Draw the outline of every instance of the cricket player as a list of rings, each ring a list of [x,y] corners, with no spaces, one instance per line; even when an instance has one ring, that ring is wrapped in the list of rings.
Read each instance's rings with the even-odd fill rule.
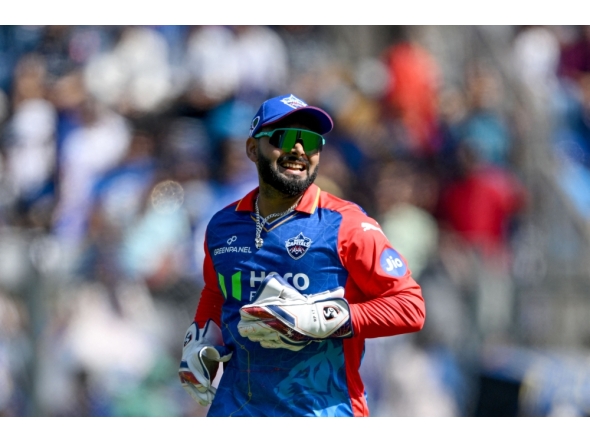
[[[259,187],[215,214],[207,226],[205,242],[204,276],[205,284],[193,322],[186,334],[179,372],[182,385],[195,400],[205,406],[210,404],[207,416],[369,416],[364,386],[359,373],[366,339],[416,332],[422,329],[425,318],[425,307],[420,288],[412,277],[406,261],[392,246],[376,222],[357,205],[324,192],[315,184],[326,134],[333,130],[333,122],[328,113],[290,94],[265,100],[253,118],[246,144],[246,155],[258,167]],[[211,385],[221,362],[224,371],[217,388]]]

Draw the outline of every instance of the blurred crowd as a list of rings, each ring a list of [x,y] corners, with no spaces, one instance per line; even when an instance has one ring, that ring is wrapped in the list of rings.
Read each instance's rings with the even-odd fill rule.
[[[475,413],[479,351],[489,343],[511,344],[515,339],[515,296],[512,239],[529,207],[531,196],[522,177],[521,129],[506,101],[508,94],[502,72],[493,63],[476,59],[456,68],[460,82],[449,82],[438,58],[418,39],[420,27],[401,28],[370,54],[345,49],[338,27],[310,26],[0,26],[0,414],[10,416],[203,416],[207,412],[184,393],[177,379],[181,342],[199,300],[205,224],[215,212],[257,186],[256,169],[244,154],[250,122],[262,100],[288,92],[327,110],[335,119],[335,129],[328,135],[317,182],[322,189],[357,203],[381,224],[392,244],[406,257],[426,299],[427,323],[419,335],[368,340],[363,371],[373,416],[463,416]],[[507,27],[517,73],[553,114],[552,145],[569,170],[562,185],[583,213],[590,215],[590,128],[590,27]]]

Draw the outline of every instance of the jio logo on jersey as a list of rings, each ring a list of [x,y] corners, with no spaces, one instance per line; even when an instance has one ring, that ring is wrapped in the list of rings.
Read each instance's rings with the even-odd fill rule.
[[[388,248],[382,252],[380,259],[380,264],[383,270],[388,274],[392,276],[400,277],[406,274],[407,268],[400,256],[394,249]]]

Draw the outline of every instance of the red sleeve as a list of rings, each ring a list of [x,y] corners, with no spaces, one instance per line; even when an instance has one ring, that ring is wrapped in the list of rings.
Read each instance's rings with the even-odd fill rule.
[[[204,285],[195,315],[194,319],[200,328],[204,327],[207,320],[211,319],[219,326],[221,326],[221,315],[224,298],[220,290],[215,269],[205,240],[204,248],[205,256],[203,266]]]
[[[344,292],[351,308],[351,317],[355,336],[366,338],[388,336],[419,331],[423,328],[425,317],[425,306],[420,286],[412,277],[406,261],[391,245],[376,221],[356,209],[350,208],[342,211],[343,220],[340,229],[338,239],[340,259],[350,275]]]

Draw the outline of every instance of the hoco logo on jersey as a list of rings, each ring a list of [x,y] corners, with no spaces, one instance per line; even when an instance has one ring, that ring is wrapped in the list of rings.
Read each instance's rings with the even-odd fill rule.
[[[394,250],[390,248],[386,248],[382,253],[380,259],[380,264],[382,269],[388,274],[392,276],[400,277],[406,275],[407,268],[405,264],[398,253]]]
[[[303,291],[310,287],[310,280],[309,276],[304,273],[299,273],[287,272],[282,276],[285,280],[299,291]],[[269,272],[261,271],[259,274],[255,271],[250,271],[250,287],[253,289],[258,288],[261,282],[265,279],[267,275],[279,274],[275,272]],[[250,301],[255,297],[256,291],[250,291]]]
[[[243,296],[248,297],[250,301],[255,297],[256,290],[267,275],[279,273],[262,271],[258,272],[252,270],[248,281],[247,274],[243,276],[241,271],[237,271],[231,275],[218,273],[218,284],[225,300],[232,298],[238,301],[242,300]],[[287,282],[300,291],[306,290],[310,285],[310,277],[304,273],[299,273],[287,272],[282,276]],[[250,289],[249,295],[246,288],[242,289],[242,277],[245,277],[244,284],[247,287],[249,281]]]
[[[302,231],[300,234],[295,237],[288,239],[285,243],[285,245],[289,255],[296,260],[300,259],[307,251],[312,243],[311,239],[303,235]]]

